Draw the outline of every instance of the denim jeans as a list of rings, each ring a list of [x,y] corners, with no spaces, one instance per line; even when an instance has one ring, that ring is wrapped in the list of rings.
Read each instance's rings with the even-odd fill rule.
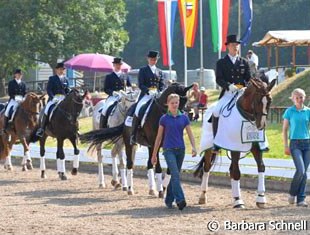
[[[172,206],[172,204],[175,200],[177,204],[178,203],[185,200],[183,190],[181,186],[180,177],[180,173],[185,154],[185,149],[181,149],[177,148],[178,149],[164,149],[163,155],[164,155],[166,162],[171,174],[171,179],[169,184],[167,188],[166,198],[165,199],[165,203],[168,207]]]
[[[308,140],[291,140],[290,143],[290,149],[291,153],[296,169],[291,185],[289,193],[293,196],[297,196],[297,203],[304,201],[305,199],[306,194],[305,193],[306,189],[307,177],[307,171],[310,161],[310,139],[306,139]]]

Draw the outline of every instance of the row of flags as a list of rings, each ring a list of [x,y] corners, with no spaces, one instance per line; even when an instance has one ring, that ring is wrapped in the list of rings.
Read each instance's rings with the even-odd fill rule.
[[[172,52],[173,39],[174,25],[176,13],[179,9],[181,24],[185,45],[187,47],[193,47],[194,45],[198,21],[198,0],[158,0],[158,17],[160,37],[162,55],[164,67],[173,65]],[[222,51],[226,50],[225,42],[228,30],[229,22],[229,15],[231,0],[209,0],[209,5],[211,21],[212,43],[214,52]],[[245,45],[250,39],[253,16],[252,0],[241,0],[241,4],[243,15],[244,24],[246,27],[241,38],[242,44]]]

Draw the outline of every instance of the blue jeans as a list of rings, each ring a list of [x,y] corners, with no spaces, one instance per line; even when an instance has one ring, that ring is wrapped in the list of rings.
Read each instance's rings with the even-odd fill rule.
[[[163,155],[164,155],[166,162],[171,174],[171,179],[169,184],[167,188],[167,192],[165,200],[165,204],[170,208],[175,200],[177,204],[178,203],[185,200],[183,190],[181,186],[180,177],[180,173],[185,154],[185,149],[181,149],[177,148],[178,149],[164,149]]]
[[[305,139],[307,140],[291,140],[290,143],[290,149],[291,153],[296,169],[291,185],[289,193],[293,196],[297,196],[297,203],[304,201],[305,199],[306,194],[305,193],[306,189],[307,177],[307,171],[310,161],[310,139]]]

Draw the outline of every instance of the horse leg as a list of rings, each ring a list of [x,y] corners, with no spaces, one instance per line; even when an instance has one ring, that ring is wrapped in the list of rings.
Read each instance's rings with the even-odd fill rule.
[[[240,183],[240,175],[241,177],[239,166],[240,153],[232,151],[231,154],[232,162],[230,168],[230,172],[232,191],[232,196],[234,201],[233,206],[233,208],[244,208],[244,203],[242,199],[241,200]]]
[[[13,145],[16,142],[17,136],[13,135],[10,135],[10,139],[9,141],[7,140],[5,141],[5,145],[4,152],[7,157],[6,160],[6,164],[4,165],[8,166],[5,168],[10,171],[14,170],[13,169],[12,163],[11,160],[11,153]]]
[[[22,171],[32,170],[33,168],[31,159],[30,155],[29,146],[27,143],[25,138],[24,137],[20,137],[20,140],[23,146],[24,150],[24,155],[22,161]]]
[[[103,157],[101,152],[102,146],[102,144],[97,144],[99,145],[96,145],[97,158],[98,164],[98,174],[99,188],[105,188],[106,186],[104,180],[103,162]]]
[[[152,149],[154,148],[150,147],[148,149],[149,159],[148,157],[147,168],[148,171],[147,172],[149,188],[149,195],[155,195],[155,176],[153,166],[151,162]]]
[[[162,184],[163,186],[163,194],[165,193],[166,189],[167,189],[171,179],[171,174],[169,169],[168,167]]]
[[[5,169],[9,171],[12,171],[13,169],[12,163],[11,160],[11,153],[9,153],[5,159],[4,168]]]
[[[40,162],[41,178],[43,179],[47,178],[46,172],[45,155],[45,144],[47,137],[48,136],[44,134],[42,138],[40,138]]]
[[[206,194],[208,190],[208,183],[210,172],[210,170],[212,166],[216,156],[216,154],[212,153],[212,151],[211,149],[204,151],[204,157],[203,155],[204,160],[203,165],[203,171],[201,187],[201,194],[199,198],[199,204],[206,204],[207,200],[207,194]]]
[[[260,149],[259,145],[257,143],[253,143],[251,151],[254,157],[257,164],[258,172],[258,186],[257,190],[256,203],[257,207],[262,208],[264,208],[267,201],[265,195],[265,177],[264,179],[265,166],[263,160],[263,153]]]
[[[117,189],[121,187],[121,184],[120,184],[118,176],[119,172],[118,168],[116,154],[117,156],[117,147],[115,143],[111,151],[112,161],[112,176],[113,178],[111,182],[112,186],[114,186],[114,189]]]
[[[158,197],[160,198],[164,198],[163,182],[162,173],[162,169],[160,163],[159,157],[159,153],[157,153],[157,163],[155,167],[156,177],[157,180],[156,183],[158,193]]]
[[[125,143],[125,147],[127,159],[127,174],[128,192],[127,190],[128,195],[132,195],[134,194],[133,179],[133,165],[135,157],[136,149],[136,145],[130,145],[129,143]]]
[[[80,151],[77,147],[77,139],[78,139],[76,135],[75,136],[69,139],[72,144],[74,148],[74,154],[73,163],[73,167],[71,173],[73,175],[77,175],[79,166],[79,155]]]
[[[123,140],[119,140],[117,143],[118,154],[120,162],[120,169],[121,177],[122,189],[123,191],[127,191],[128,190],[128,186],[126,174],[126,161],[125,157],[123,153],[123,147],[124,145]]]
[[[63,180],[67,180],[65,165],[65,155],[63,150],[63,146],[64,140],[59,138],[57,138],[57,154],[56,152],[57,160],[57,169],[59,176],[60,179]]]

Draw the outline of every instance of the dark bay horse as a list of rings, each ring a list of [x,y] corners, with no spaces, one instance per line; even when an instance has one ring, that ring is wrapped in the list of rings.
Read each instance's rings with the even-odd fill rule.
[[[57,162],[57,169],[59,177],[62,181],[67,179],[65,167],[65,156],[63,148],[64,140],[69,139],[72,144],[74,148],[74,159],[73,164],[72,175],[76,175],[78,171],[79,161],[79,149],[77,148],[78,136],[78,131],[79,127],[78,122],[78,118],[83,107],[83,101],[89,91],[85,91],[83,95],[76,89],[72,89],[67,95],[63,101],[61,101],[54,111],[52,116],[46,127],[44,135],[40,138],[36,136],[31,140],[34,141],[40,140],[40,156],[41,154],[40,162],[41,178],[46,178],[46,174],[45,172],[46,168],[45,163],[45,143],[48,136],[52,137],[57,139],[57,150],[56,154]],[[43,111],[42,109],[41,115],[43,115]]]
[[[249,121],[256,130],[263,130],[266,126],[266,122],[267,116],[271,102],[270,90],[274,87],[276,80],[274,80],[268,85],[259,79],[251,79],[243,94],[237,99],[236,104],[232,109],[240,113],[240,123],[241,119]],[[258,207],[263,208],[266,202],[264,176],[265,168],[263,160],[263,153],[260,149],[259,144],[256,142],[249,143],[249,150],[253,155],[257,164],[258,172],[258,185],[256,203]],[[232,193],[234,202],[233,204],[234,208],[244,208],[244,203],[241,198],[240,187],[240,179],[241,175],[239,167],[240,154],[241,150],[239,151],[230,151],[231,161],[230,169],[230,174],[232,189]],[[194,175],[202,177],[202,181],[201,188],[202,192],[199,199],[199,204],[206,204],[206,194],[208,187],[208,181],[210,170],[215,160],[216,155],[207,147],[204,152],[204,155],[197,167]],[[203,128],[207,132],[202,134],[202,138],[206,138],[206,135],[213,141],[212,127],[209,126],[213,124],[208,122],[209,118],[212,114],[212,108],[210,108],[204,119]],[[222,134],[227,136],[230,132],[229,127]],[[228,125],[237,125],[237,120],[233,120],[233,123],[228,123]],[[223,114],[220,114],[220,121],[224,119]],[[231,139],[231,142],[238,141],[235,139]],[[218,129],[216,136],[220,130]]]
[[[183,109],[187,100],[186,93],[193,86],[185,87],[177,83],[174,83],[164,90],[159,98],[155,98],[150,108],[148,116],[141,130],[140,128],[137,135],[137,142],[140,144],[148,147],[149,155],[147,164],[149,183],[149,194],[154,196],[155,178],[151,158],[159,124],[159,120],[162,115],[167,112],[166,100],[170,94],[175,93],[180,96],[180,109]],[[131,145],[130,142],[131,127],[126,125],[124,123],[116,127],[103,129],[91,132],[81,136],[81,141],[90,142],[93,146],[109,140],[115,143],[122,136],[124,140],[127,160],[127,172],[128,194],[131,195],[134,193],[133,186],[133,169],[137,145]],[[157,178],[157,189],[159,193],[159,197],[163,197],[162,176],[162,169],[158,158],[155,170]]]
[[[38,119],[39,113],[42,108],[44,104],[44,95],[39,96],[32,92],[26,94],[24,99],[18,107],[16,111],[15,116],[12,123],[9,124],[7,131],[0,136],[0,158],[6,158],[5,168],[12,171],[11,155],[11,151],[13,146],[17,141],[19,139],[24,149],[24,156],[22,162],[22,170],[25,171],[32,168],[32,164],[30,155],[29,150],[29,142],[30,136],[33,131],[38,123]],[[4,122],[4,110],[0,112],[0,128],[2,129]]]

